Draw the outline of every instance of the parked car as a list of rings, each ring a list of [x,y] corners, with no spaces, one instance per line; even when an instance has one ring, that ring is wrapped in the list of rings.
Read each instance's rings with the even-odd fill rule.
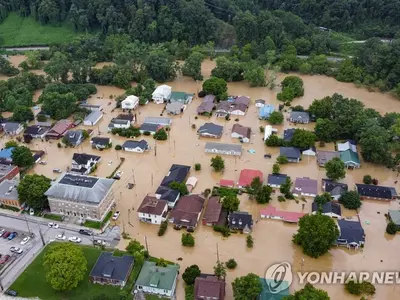
[[[48,222],[48,227],[58,229],[59,227],[59,225],[55,223],[50,222],[49,224]]]
[[[77,237],[71,237],[68,239],[70,242],[79,243],[81,242],[81,239]]]
[[[29,242],[30,238],[31,237],[26,237],[19,243],[22,245],[24,245]]]
[[[85,235],[92,236],[93,234],[93,232],[89,230],[80,229],[79,232],[80,234]]]
[[[8,238],[8,237],[11,233],[12,232],[5,231],[2,236],[4,239]]]
[[[4,293],[7,295],[15,297],[19,294],[14,290],[8,290]]]
[[[5,233],[5,229],[1,229],[0,232],[0,237]]]
[[[17,235],[17,233],[16,232],[12,232],[8,237],[8,240],[10,240],[14,239]]]
[[[21,248],[15,247],[14,246],[10,248],[10,251],[13,253],[21,254],[23,251]]]
[[[66,236],[62,234],[58,234],[56,237],[57,240],[65,240],[66,238]]]
[[[34,214],[34,209],[32,208],[29,209],[29,213],[32,217]]]
[[[2,256],[0,260],[0,264],[4,264],[9,260],[10,256],[11,255],[6,255]]]
[[[62,170],[57,168],[55,168],[54,170],[53,168],[53,173],[62,173]]]
[[[95,245],[104,246],[106,245],[106,242],[102,240],[94,240],[94,243]]]
[[[120,214],[120,211],[117,211],[113,214],[112,219],[113,220],[117,220]]]

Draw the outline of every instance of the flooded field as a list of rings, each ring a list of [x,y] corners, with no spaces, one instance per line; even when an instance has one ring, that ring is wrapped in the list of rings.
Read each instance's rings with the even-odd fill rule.
[[[250,96],[253,102],[245,117],[239,117],[239,124],[252,127],[251,143],[243,145],[244,152],[240,158],[225,156],[225,170],[223,174],[212,172],[210,165],[211,155],[204,153],[204,146],[208,139],[198,137],[191,124],[196,124],[197,128],[206,122],[214,122],[224,126],[224,133],[219,142],[240,144],[230,136],[235,117],[230,120],[202,117],[195,119],[196,109],[202,100],[195,98],[182,115],[174,116],[168,141],[157,142],[151,137],[139,137],[148,140],[152,150],[144,154],[132,153],[114,150],[114,146],[123,143],[126,139],[110,135],[113,141],[113,149],[102,151],[92,150],[88,140],[76,148],[57,148],[57,141],[45,142],[35,140],[28,146],[35,150],[44,149],[47,154],[44,158],[49,164],[35,166],[33,172],[54,178],[58,175],[52,173],[53,168],[65,169],[70,166],[73,152],[101,155],[102,159],[96,171],[96,176],[109,176],[122,156],[126,159],[120,169],[123,173],[121,179],[114,184],[117,208],[122,212],[118,222],[122,229],[143,243],[146,235],[151,255],[180,263],[182,272],[188,265],[198,264],[203,272],[211,274],[217,259],[217,244],[221,261],[233,258],[238,262],[238,268],[227,273],[227,299],[233,299],[230,282],[236,277],[252,272],[262,277],[267,267],[274,263],[287,261],[292,264],[294,270],[329,271],[364,271],[391,270],[400,265],[400,259],[397,254],[400,247],[400,237],[387,237],[385,233],[386,222],[384,215],[389,208],[400,208],[396,202],[388,203],[365,201],[359,215],[367,236],[365,249],[355,253],[340,248],[334,249],[319,259],[313,259],[303,255],[302,250],[291,243],[292,236],[297,230],[297,226],[271,220],[261,220],[255,224],[253,235],[255,241],[253,250],[246,249],[245,235],[234,234],[227,238],[213,232],[211,228],[200,225],[195,232],[196,245],[192,250],[181,246],[181,231],[175,231],[171,225],[163,237],[157,237],[158,226],[138,223],[136,210],[145,196],[154,193],[172,163],[191,165],[201,162],[202,170],[197,172],[192,169],[190,174],[200,179],[193,192],[199,193],[217,184],[221,178],[238,181],[240,172],[243,168],[258,169],[264,173],[264,179],[272,170],[272,166],[280,149],[265,147],[258,127],[268,122],[258,120],[254,99],[264,98],[269,103],[278,104],[276,97],[278,89],[271,91],[266,88],[249,88],[245,82],[229,83],[229,94]],[[400,103],[388,95],[369,92],[324,76],[301,76],[305,84],[305,96],[296,100],[292,104],[307,106],[314,100],[337,92],[359,100],[383,113],[387,111],[400,111]],[[124,90],[114,87],[98,86],[98,92],[89,99],[89,104],[103,104],[104,115],[98,126],[93,127],[94,135],[108,136],[107,126],[111,118],[122,112],[118,109],[111,113],[115,103],[109,97],[123,94]],[[359,170],[348,171],[344,180],[351,187],[362,179],[365,174],[370,174],[378,179],[380,184],[394,186],[400,191],[397,175],[385,168],[363,163]],[[317,166],[315,157],[304,156],[300,164],[289,164],[281,167],[281,172],[289,175],[293,178],[305,176],[317,179],[321,188],[320,180],[325,177],[325,170]],[[201,82],[196,83],[192,79],[180,76],[175,81],[168,83],[176,91],[196,93],[201,89]],[[302,211],[303,202],[287,201],[279,204],[275,195],[271,203],[278,208],[286,210],[310,212],[312,199],[308,199]],[[146,116],[160,116],[164,106],[151,103],[137,110],[137,121],[140,125]],[[239,209],[251,212],[255,221],[259,219],[259,211],[267,205],[259,205],[242,195]],[[342,286],[318,286],[327,290],[332,299],[360,299],[346,294]],[[377,286],[376,299],[398,299],[399,291],[390,287]],[[209,76],[215,62],[206,61],[203,68],[205,77]],[[183,282],[180,278],[177,292],[178,300],[184,299]],[[286,120],[284,125],[276,126],[279,135],[283,135],[283,129],[293,127]],[[354,212],[345,210],[344,215],[356,218]],[[291,287],[291,292],[302,287],[295,282]],[[124,248],[129,241],[122,239],[119,247]],[[300,128],[312,129],[312,124],[296,126]],[[264,153],[272,153],[272,159],[264,159]],[[127,183],[136,183],[131,191],[127,187]],[[327,150],[334,148],[332,144],[323,148]],[[250,149],[256,150],[254,154],[248,153]]]

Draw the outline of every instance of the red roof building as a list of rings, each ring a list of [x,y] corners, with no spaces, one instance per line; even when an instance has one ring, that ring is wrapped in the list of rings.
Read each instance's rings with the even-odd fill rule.
[[[263,180],[263,174],[261,171],[257,170],[247,169],[245,169],[241,171],[238,185],[240,189],[250,185],[254,178],[259,177],[262,182]]]
[[[305,213],[295,212],[283,211],[279,210],[272,206],[268,206],[267,208],[261,210],[260,212],[261,218],[266,218],[282,220],[285,222],[292,223],[298,223],[299,219],[305,215],[307,215]]]
[[[233,180],[221,179],[219,184],[220,184],[221,187],[228,187],[233,188],[234,186],[235,185]]]

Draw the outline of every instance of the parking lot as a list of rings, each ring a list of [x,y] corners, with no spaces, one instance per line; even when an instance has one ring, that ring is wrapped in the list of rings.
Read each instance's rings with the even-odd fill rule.
[[[21,256],[26,254],[33,246],[34,238],[30,236],[28,232],[19,231],[9,228],[0,228],[0,235],[1,233],[0,242],[0,274],[3,273],[8,266]],[[10,250],[14,247],[14,251]]]

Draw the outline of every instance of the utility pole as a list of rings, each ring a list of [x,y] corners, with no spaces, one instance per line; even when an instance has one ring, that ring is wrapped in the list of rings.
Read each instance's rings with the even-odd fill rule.
[[[145,245],[147,253],[149,254],[149,249],[147,240],[147,236],[145,235],[144,237],[145,241]]]
[[[132,177],[133,183],[135,186],[135,178],[134,173],[134,169],[132,169]]]
[[[151,175],[151,184],[153,188],[153,172]]]
[[[2,278],[0,276],[0,287],[1,291],[4,291],[4,287],[2,282]]]
[[[219,256],[219,250],[218,243],[216,244],[217,250],[217,262],[219,262],[220,261]]]
[[[45,243],[44,238],[42,234],[42,232],[40,226],[41,225],[38,225],[39,233],[43,246],[45,246]]]
[[[155,157],[157,154],[157,145],[155,141]]]
[[[132,226],[133,228],[133,226],[130,221],[130,217],[131,209],[128,209],[128,224]]]
[[[24,215],[24,217],[29,233],[30,236],[31,234],[31,232],[28,221],[27,222],[26,214],[22,214]]]

